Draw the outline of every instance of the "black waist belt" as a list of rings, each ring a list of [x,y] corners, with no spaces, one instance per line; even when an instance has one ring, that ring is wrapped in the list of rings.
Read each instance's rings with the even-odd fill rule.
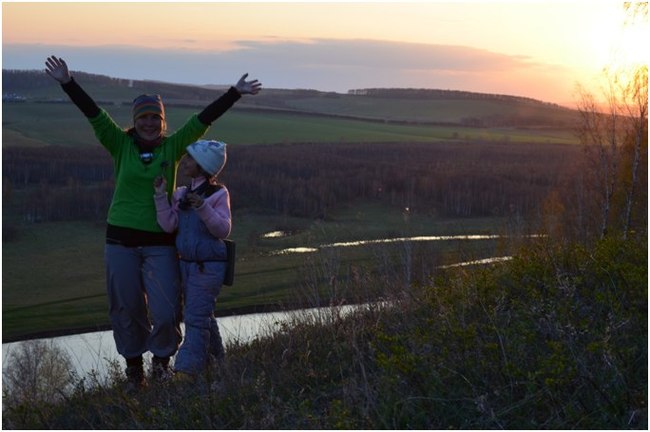
[[[170,233],[162,232],[152,232],[117,226],[109,224],[108,223],[106,231],[106,244],[112,244],[121,245],[127,247],[158,246],[175,246],[175,235]]]

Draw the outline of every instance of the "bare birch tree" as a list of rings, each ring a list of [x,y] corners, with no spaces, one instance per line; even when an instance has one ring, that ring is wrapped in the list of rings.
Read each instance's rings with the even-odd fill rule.
[[[623,226],[623,235],[626,239],[632,229],[632,215],[634,204],[640,184],[640,170],[644,156],[647,161],[648,131],[648,70],[647,65],[636,70],[631,84],[624,89],[623,96],[625,102],[623,106],[626,108],[626,120],[628,124],[628,135],[627,140],[631,145],[631,163],[625,204]]]
[[[636,195],[640,185],[640,170],[644,155],[647,163],[648,129],[648,65],[645,64],[636,69],[630,81],[631,85],[625,86],[622,96],[627,111],[626,113],[630,123],[630,129],[631,135],[629,139],[632,144],[632,159],[629,179],[630,183],[627,193],[624,217],[624,235],[626,239],[632,228],[632,214]],[[626,25],[633,25],[637,23],[643,23],[646,28],[648,24],[648,2],[626,2],[624,5],[627,16]],[[645,210],[647,226],[647,195]]]
[[[613,230],[627,238],[634,229],[633,222],[635,209],[641,219],[647,212],[647,196],[640,196],[640,183],[643,177],[647,178],[647,166],[644,172],[643,159],[647,160],[648,122],[648,64],[635,65],[625,64],[613,64],[604,69],[604,85],[602,92],[603,105],[599,104],[594,95],[579,88],[580,100],[577,105],[581,120],[578,129],[578,135],[585,147],[589,172],[592,176],[593,189],[591,196],[598,215],[598,237],[602,238]],[[626,26],[633,20],[643,19],[647,25],[647,3],[624,4],[627,15]],[[647,222],[647,215],[643,222]]]

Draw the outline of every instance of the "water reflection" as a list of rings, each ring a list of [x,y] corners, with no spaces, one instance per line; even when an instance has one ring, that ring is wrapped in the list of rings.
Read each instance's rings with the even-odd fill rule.
[[[459,240],[477,240],[496,239],[502,237],[497,235],[458,235],[454,236],[425,236],[403,237],[384,239],[366,240],[347,242],[341,242],[322,245],[321,248],[342,247],[360,246],[370,244],[393,243],[411,241],[436,241]]]
[[[284,237],[288,235],[288,233],[284,231],[271,231],[273,232],[269,232],[262,235],[263,238],[275,238]]]
[[[469,240],[490,240],[507,238],[507,236],[497,235],[450,235],[446,236],[423,236],[401,237],[382,239],[364,240],[344,242],[339,242],[328,244],[324,244],[317,247],[293,247],[270,252],[270,255],[281,255],[297,253],[310,253],[317,252],[321,249],[331,248],[363,246],[364,245],[394,243],[411,241],[411,242],[434,241]],[[541,235],[530,235],[525,238],[534,238],[541,237]]]
[[[319,248],[305,247],[297,247],[293,248],[288,248],[277,251],[274,251],[269,254],[271,255],[283,255],[295,253],[307,253],[318,252]]]
[[[510,256],[506,256],[502,257],[496,257],[470,261],[446,265],[438,266],[438,268],[443,269],[449,268],[460,267],[475,265],[489,264],[508,261],[513,258]]]

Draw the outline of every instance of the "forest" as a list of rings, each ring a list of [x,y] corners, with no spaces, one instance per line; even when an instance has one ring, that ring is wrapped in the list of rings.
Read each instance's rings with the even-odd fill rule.
[[[327,218],[329,211],[358,201],[372,199],[431,215],[449,217],[469,217],[523,215],[534,213],[547,195],[564,186],[571,176],[581,148],[567,145],[514,145],[487,143],[334,143],[328,144],[304,143],[265,145],[231,146],[227,165],[220,179],[231,191],[233,209],[250,208],[258,211],[308,218]],[[46,148],[8,147],[3,149],[3,203],[25,221],[100,220],[105,216],[113,188],[112,163],[106,151],[99,146],[76,148],[52,146]]]

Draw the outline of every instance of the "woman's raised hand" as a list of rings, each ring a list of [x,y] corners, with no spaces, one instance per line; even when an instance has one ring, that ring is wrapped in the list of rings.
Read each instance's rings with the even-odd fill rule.
[[[53,56],[47,58],[46,63],[46,73],[56,80],[61,84],[65,84],[71,81],[71,76],[69,72],[68,67],[64,60],[62,58],[58,58]]]
[[[235,86],[236,90],[241,94],[251,94],[255,95],[261,90],[262,84],[257,79],[249,81],[245,81],[249,73],[245,73],[239,80]]]

